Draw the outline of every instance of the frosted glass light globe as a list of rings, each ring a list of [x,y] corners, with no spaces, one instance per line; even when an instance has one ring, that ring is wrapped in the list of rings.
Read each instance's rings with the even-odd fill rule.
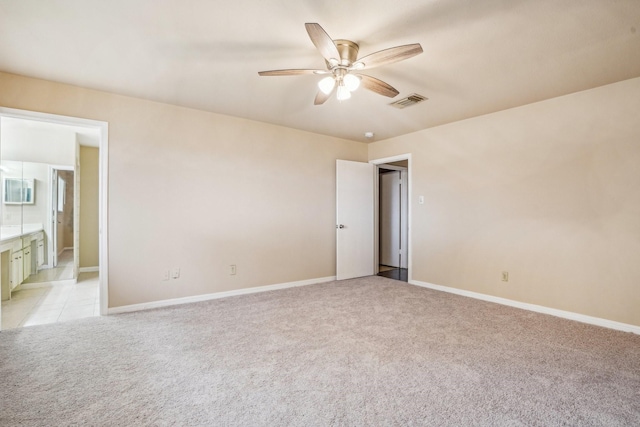
[[[359,87],[360,83],[360,79],[356,76],[351,74],[348,74],[344,76],[343,80],[345,85],[349,91],[354,91]]]
[[[336,82],[333,76],[328,76],[319,81],[318,84],[319,89],[325,94],[327,95],[331,93],[332,92]]]
[[[337,99],[340,101],[346,100],[350,98],[351,97],[351,93],[347,87],[343,85],[340,85],[337,90]]]

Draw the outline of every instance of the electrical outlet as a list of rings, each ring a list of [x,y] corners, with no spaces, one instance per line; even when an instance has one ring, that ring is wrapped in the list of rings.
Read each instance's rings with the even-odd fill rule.
[[[173,268],[171,272],[171,278],[174,279],[178,279],[180,276],[180,269],[178,266],[177,268]]]
[[[165,270],[163,273],[162,281],[168,281],[170,278],[170,270]]]
[[[236,265],[230,265],[229,268],[229,275],[236,275]]]
[[[509,280],[509,273],[507,271],[503,271],[502,274],[502,281],[504,282],[508,282]]]

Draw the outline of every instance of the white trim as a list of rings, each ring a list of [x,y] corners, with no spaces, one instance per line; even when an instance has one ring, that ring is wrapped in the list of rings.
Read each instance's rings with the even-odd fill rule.
[[[49,177],[48,175],[49,183],[49,196],[47,202],[48,209],[47,214],[48,221],[44,229],[45,233],[47,236],[47,259],[48,265],[54,265],[54,252],[57,264],[57,259],[63,251],[67,249],[63,247],[61,251],[57,252],[55,245],[57,242],[57,231],[53,225],[53,213],[54,209],[52,197],[54,190],[57,195],[58,188],[56,183],[55,186],[52,178],[53,172],[58,170],[74,172],[74,166],[52,164],[48,164]],[[74,208],[74,223],[78,213]],[[56,207],[55,211],[57,216],[58,211]],[[54,234],[56,238],[53,238]]]
[[[108,251],[109,247],[108,240],[108,162],[108,123],[103,122],[100,128],[101,133],[100,137],[99,158],[99,258],[99,265],[101,269],[99,280],[99,293],[100,315],[108,315],[108,276],[109,272],[108,259]]]
[[[412,261],[413,257],[412,236],[412,181],[413,170],[412,165],[412,153],[406,153],[399,155],[383,158],[369,160],[369,163],[378,166],[382,164],[391,163],[399,161],[407,160],[408,202],[407,212],[408,216],[407,221],[407,246],[409,254],[407,261],[407,273],[408,281],[411,282],[412,278]],[[378,185],[376,185],[374,205],[375,221],[376,229],[374,230],[375,260],[375,267],[378,268],[379,257],[378,246],[378,215]]]
[[[377,166],[384,165],[384,170],[405,171],[405,173],[408,169],[407,167],[395,166],[393,165],[381,164]]]
[[[172,299],[130,305],[111,308],[107,311],[109,315],[157,308],[210,300],[255,293],[289,288],[309,285],[328,282],[336,280],[335,276],[311,279],[300,281],[277,284],[247,288],[229,291]]]
[[[2,116],[76,126],[98,128],[100,132],[99,155],[99,264],[102,268],[99,281],[100,303],[100,315],[107,315],[108,307],[108,122],[61,115],[37,112],[3,107],[0,107],[0,115]]]
[[[99,272],[99,267],[97,266],[93,266],[89,267],[80,267],[79,270],[80,273],[93,272]]]
[[[431,289],[450,293],[481,300],[526,310],[554,316],[611,329],[632,333],[640,335],[640,326],[633,325],[581,314],[573,312],[556,309],[538,305],[521,302],[508,299],[470,291],[414,280],[409,280],[410,284]]]

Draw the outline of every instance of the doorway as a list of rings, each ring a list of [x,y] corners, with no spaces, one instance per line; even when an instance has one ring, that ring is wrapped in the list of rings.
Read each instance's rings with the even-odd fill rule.
[[[73,168],[49,165],[49,176],[50,174],[48,208],[51,218],[47,221],[51,227],[46,228],[49,239],[45,241],[46,249],[42,250],[47,254],[47,258],[42,267],[35,270],[23,283],[23,288],[33,288],[39,283],[56,283],[64,281],[72,281],[78,279],[78,267],[76,263],[76,253],[79,249],[76,240],[77,233],[75,233],[78,212],[76,200],[75,175]]]
[[[378,275],[397,280],[408,282],[408,247],[407,243],[408,237],[408,178],[407,174],[408,164],[407,160],[378,165],[378,241],[378,252],[379,256],[378,269]]]
[[[107,314],[108,294],[106,223],[107,157],[107,123],[69,117],[4,108],[0,108],[0,127],[4,159],[23,158],[25,174],[27,164],[42,165],[38,170],[49,167],[49,172],[35,177],[35,201],[30,208],[34,212],[29,218],[25,207],[15,240],[19,242],[34,238],[30,245],[22,246],[23,259],[24,273],[17,281],[11,281],[11,272],[22,271],[7,260],[7,254],[20,254],[20,249],[15,244],[2,247],[1,279],[3,303],[0,307],[1,329],[68,320],[75,318]],[[83,186],[82,200],[88,200],[87,194],[94,196],[95,209],[91,213],[95,227],[95,250],[90,257],[96,261],[82,268],[80,252],[80,178],[90,169],[96,172],[91,188]],[[33,138],[23,145],[14,143],[14,147],[7,151],[7,145],[19,139],[20,132],[33,131],[32,135],[56,132],[72,134],[69,149],[60,150],[60,156],[72,153],[71,160],[64,156],[64,162],[43,159],[44,154],[56,153],[55,144],[60,138]],[[7,128],[11,128],[12,122],[23,121],[28,129],[20,129],[7,133]],[[81,168],[80,153],[91,159],[91,168]],[[32,146],[37,143],[45,144],[40,151]],[[29,314],[19,321],[28,307]],[[10,296],[21,294],[14,302]],[[25,253],[33,254],[28,262]],[[31,230],[28,226],[37,226],[41,228]],[[40,313],[39,308],[47,309]],[[30,147],[30,154],[25,150]]]
[[[411,256],[411,153],[373,160],[366,163],[341,160],[337,160],[336,165],[336,278],[340,280],[372,275],[387,271],[398,269],[398,271],[385,274],[392,275],[399,280],[411,282],[412,261]],[[402,170],[403,192],[404,196],[400,203],[403,217],[400,239],[401,246],[397,266],[387,266],[380,263],[380,240],[379,169],[380,165],[386,165],[381,169]],[[387,264],[396,264],[391,261]]]

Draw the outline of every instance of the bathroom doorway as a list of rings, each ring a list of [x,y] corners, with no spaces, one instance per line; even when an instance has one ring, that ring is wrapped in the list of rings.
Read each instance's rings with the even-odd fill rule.
[[[22,205],[19,224],[15,227],[16,236],[1,240],[2,262],[1,266],[2,304],[0,310],[1,330],[107,314],[107,307],[106,242],[102,238],[101,229],[106,231],[106,171],[107,124],[88,120],[0,108],[0,162],[17,159],[23,166],[23,176],[33,180],[35,197],[31,205]],[[81,196],[80,178],[87,181]],[[12,279],[13,272],[22,272],[18,279]],[[81,222],[84,232],[82,236],[79,226]],[[80,216],[83,211],[85,217],[82,222]],[[64,139],[66,145],[60,145]]]

